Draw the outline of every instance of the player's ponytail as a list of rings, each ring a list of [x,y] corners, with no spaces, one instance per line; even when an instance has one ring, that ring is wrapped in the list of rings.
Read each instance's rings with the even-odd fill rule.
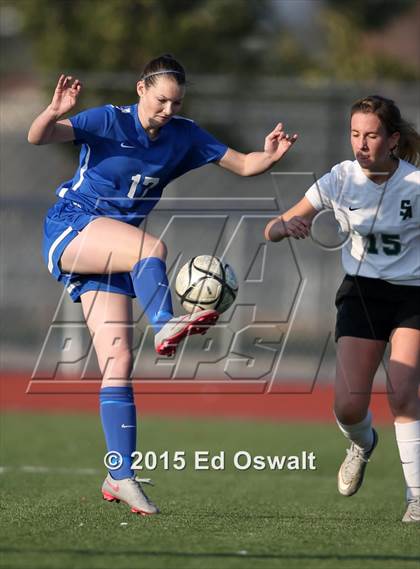
[[[166,74],[175,80],[180,85],[185,85],[186,81],[186,75],[183,66],[170,54],[164,54],[154,59],[153,59],[146,64],[140,77],[145,83],[146,88],[147,88],[156,83],[159,77]]]
[[[377,115],[386,129],[388,134],[391,135],[396,132],[400,132],[400,139],[397,147],[393,152],[394,155],[416,166],[420,165],[420,135],[412,125],[402,117],[399,109],[393,101],[384,97],[378,95],[374,95],[360,99],[354,103],[351,109],[351,116],[357,112],[368,113],[373,113]]]

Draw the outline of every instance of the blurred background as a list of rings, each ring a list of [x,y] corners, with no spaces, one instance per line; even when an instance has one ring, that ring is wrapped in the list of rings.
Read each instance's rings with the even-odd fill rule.
[[[280,121],[301,137],[289,154],[269,173],[250,179],[240,179],[212,165],[192,172],[168,186],[164,199],[148,221],[148,231],[163,235],[169,246],[171,275],[193,255],[208,253],[223,255],[237,273],[240,289],[235,307],[223,316],[222,326],[207,337],[210,341],[192,338],[181,366],[169,366],[155,359],[145,321],[138,320],[134,349],[143,348],[135,369],[135,377],[238,379],[314,381],[315,376],[329,382],[333,367],[334,294],[342,277],[340,251],[335,248],[328,221],[323,229],[326,248],[311,241],[266,245],[262,231],[267,220],[294,204],[309,186],[336,163],[352,157],[348,137],[349,106],[358,97],[377,93],[395,99],[405,116],[419,128],[420,8],[419,0],[153,0],[2,0],[0,5],[1,89],[1,311],[2,333],[1,361],[4,372],[15,370],[50,379],[57,370],[57,359],[63,360],[59,373],[94,377],[98,372],[78,305],[73,305],[49,274],[41,258],[42,223],[46,212],[55,200],[54,188],[74,175],[79,152],[71,145],[34,147],[25,140],[32,120],[49,102],[59,73],[76,75],[85,86],[78,110],[107,103],[128,104],[136,101],[135,84],[146,61],[168,51],[186,66],[189,86],[183,112],[235,149],[245,152],[260,149],[268,132]]]

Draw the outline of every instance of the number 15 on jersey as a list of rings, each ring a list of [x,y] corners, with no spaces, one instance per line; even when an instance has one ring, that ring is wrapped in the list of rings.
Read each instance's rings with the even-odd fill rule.
[[[400,234],[367,234],[367,248],[366,250],[368,254],[379,254],[381,249],[387,256],[394,256],[400,253],[401,249]]]

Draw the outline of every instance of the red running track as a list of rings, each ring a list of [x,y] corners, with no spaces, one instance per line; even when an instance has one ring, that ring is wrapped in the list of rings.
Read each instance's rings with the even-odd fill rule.
[[[186,417],[218,417],[269,420],[289,422],[332,422],[333,389],[331,385],[319,383],[313,388],[308,384],[292,382],[281,384],[281,392],[264,392],[268,387],[262,382],[234,381],[227,383],[187,381],[174,383],[167,380],[159,381],[145,381],[135,380],[134,385],[138,410],[140,414]],[[98,412],[98,394],[100,383],[92,380],[74,381],[64,380],[43,381],[35,380],[31,382],[28,374],[4,373],[0,378],[0,410],[62,413],[67,412]],[[389,410],[385,393],[373,393],[371,407],[376,423],[392,423],[392,417]]]

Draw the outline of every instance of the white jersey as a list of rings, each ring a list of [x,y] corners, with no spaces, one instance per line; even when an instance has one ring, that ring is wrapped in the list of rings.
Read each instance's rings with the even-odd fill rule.
[[[420,285],[420,171],[406,161],[400,160],[398,168],[386,182],[379,185],[370,180],[363,172],[357,161],[345,161],[337,165],[308,189],[305,195],[316,210],[327,208],[333,210],[342,232],[349,233],[349,237],[342,249],[342,260],[344,269],[347,274],[382,279],[394,284],[413,285]]]

